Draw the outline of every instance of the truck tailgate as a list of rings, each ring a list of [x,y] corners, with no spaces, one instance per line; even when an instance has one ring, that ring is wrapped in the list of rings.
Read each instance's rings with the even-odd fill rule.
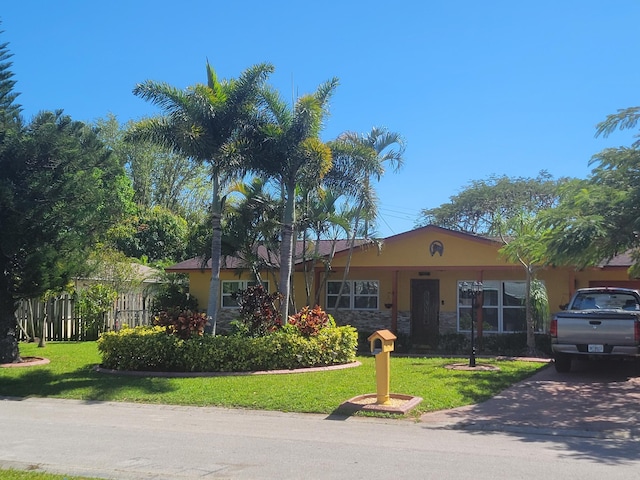
[[[568,311],[557,314],[558,322],[557,338],[559,343],[570,339],[571,343],[576,344],[632,345],[637,341],[634,339],[636,315],[612,311],[608,312],[576,311]]]

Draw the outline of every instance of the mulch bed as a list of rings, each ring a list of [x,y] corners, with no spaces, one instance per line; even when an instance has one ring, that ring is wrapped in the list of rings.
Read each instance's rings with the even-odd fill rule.
[[[10,363],[0,364],[0,368],[15,368],[36,366],[49,364],[51,360],[41,357],[21,357],[22,362],[18,362]]]

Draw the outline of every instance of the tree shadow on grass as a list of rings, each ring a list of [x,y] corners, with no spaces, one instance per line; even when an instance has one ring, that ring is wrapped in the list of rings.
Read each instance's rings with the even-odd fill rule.
[[[109,375],[103,375],[94,371],[94,365],[85,365],[73,371],[57,374],[46,368],[31,368],[21,371],[18,376],[0,378],[0,395],[14,397],[57,397],[90,400],[108,401],[116,399],[121,392],[128,390],[133,390],[146,394],[162,394],[176,390],[167,379],[144,377],[121,377]]]

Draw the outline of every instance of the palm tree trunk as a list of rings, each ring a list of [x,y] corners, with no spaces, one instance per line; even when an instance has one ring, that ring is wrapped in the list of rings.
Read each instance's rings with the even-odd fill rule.
[[[219,307],[220,281],[221,243],[222,232],[221,225],[221,220],[222,208],[220,196],[220,181],[218,173],[215,168],[212,177],[212,233],[211,256],[211,278],[209,292],[209,298],[207,311],[208,321],[205,331],[213,335],[216,334],[217,315]]]
[[[295,218],[295,182],[290,182],[286,186],[287,194],[283,218],[282,233],[280,255],[280,292],[282,296],[281,311],[283,325],[288,322],[288,313],[291,287],[290,282],[293,260],[293,234]]]
[[[345,267],[344,270],[342,280],[333,311],[337,313],[340,302],[342,296],[345,283],[349,274],[350,266],[353,254],[360,218],[360,214],[362,210],[362,206],[359,206],[356,213],[354,223],[354,228],[352,233],[349,239],[349,249]]]

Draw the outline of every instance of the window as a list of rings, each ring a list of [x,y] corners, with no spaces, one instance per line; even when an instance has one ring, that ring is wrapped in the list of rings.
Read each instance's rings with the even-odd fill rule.
[[[483,283],[483,291],[481,296],[482,306],[482,326],[483,332],[492,333],[521,332],[526,330],[526,310],[525,303],[526,283],[514,281],[489,281]],[[471,330],[471,299],[461,288],[462,281],[458,281],[458,331],[464,332]]]
[[[231,281],[222,281],[221,290],[222,294],[221,303],[222,308],[239,308],[238,301],[233,297],[238,291],[245,290],[250,286],[258,285],[256,281],[236,280]],[[269,290],[268,282],[264,281],[262,284],[267,293]]]
[[[345,282],[342,290],[342,294],[340,298],[338,308],[361,310],[377,310],[379,303],[379,286],[378,281],[364,280],[354,280]],[[327,308],[335,308],[342,282],[338,281],[329,281],[327,285]]]

